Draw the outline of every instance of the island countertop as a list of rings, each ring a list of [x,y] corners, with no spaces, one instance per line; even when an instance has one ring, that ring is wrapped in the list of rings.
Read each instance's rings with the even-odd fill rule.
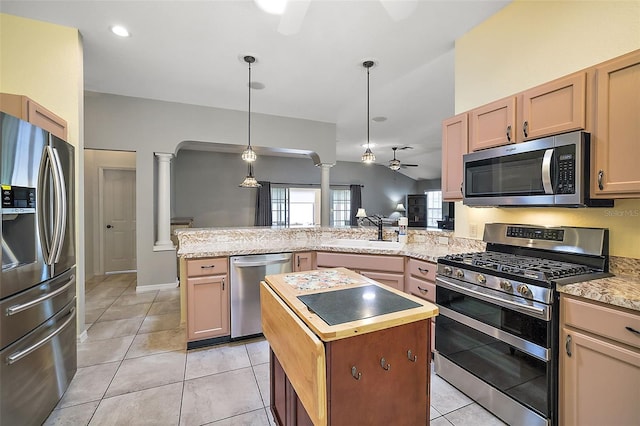
[[[344,268],[336,268],[275,275],[270,275],[265,278],[266,283],[286,304],[321,340],[326,342],[384,329],[433,317],[438,314],[438,308],[432,303],[382,284]],[[322,294],[326,294],[327,302],[340,304],[340,298],[344,298],[343,303],[350,303],[347,295],[332,293],[346,290],[362,293],[356,297],[368,299],[361,314],[351,314],[363,316],[358,318],[346,316],[345,323],[338,319],[332,326],[322,317],[323,313],[311,310],[303,300],[305,296],[314,295],[313,298],[322,302]],[[389,304],[395,306],[391,312],[385,312]]]

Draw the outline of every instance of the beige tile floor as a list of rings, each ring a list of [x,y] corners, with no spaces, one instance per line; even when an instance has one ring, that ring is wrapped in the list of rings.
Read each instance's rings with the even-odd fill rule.
[[[86,283],[86,320],[88,328],[88,340],[78,344],[78,371],[65,394],[44,425],[225,425],[269,426],[274,424],[269,408],[269,379],[268,342],[260,339],[186,351],[186,332],[179,320],[179,289],[137,293],[135,274],[120,274],[93,278]],[[431,421],[432,426],[501,425],[500,421],[432,372]]]

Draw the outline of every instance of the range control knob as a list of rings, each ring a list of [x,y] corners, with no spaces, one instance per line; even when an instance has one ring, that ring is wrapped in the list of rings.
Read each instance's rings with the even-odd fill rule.
[[[447,266],[446,265],[443,269],[443,273],[446,275],[452,275],[453,270],[452,269],[451,267]]]
[[[462,278],[464,277],[464,273],[461,269],[457,269],[455,273],[455,274],[458,278]]]
[[[531,292],[527,285],[522,284],[518,286],[517,290],[521,295],[526,297],[531,296]]]
[[[501,280],[499,285],[502,290],[510,292],[513,291],[513,287],[510,281],[508,280]]]
[[[479,283],[483,284],[487,283],[485,282],[487,281],[485,276],[481,274],[478,274],[476,277],[476,279]]]

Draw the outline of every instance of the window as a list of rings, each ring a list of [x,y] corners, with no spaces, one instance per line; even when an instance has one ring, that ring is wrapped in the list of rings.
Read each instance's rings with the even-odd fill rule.
[[[331,215],[330,226],[335,227],[349,227],[351,224],[350,218],[351,214],[350,202],[351,204],[351,193],[349,189],[335,189],[331,191]]]
[[[272,206],[272,226],[283,227],[290,227],[313,226],[320,222],[320,189],[310,188],[276,187],[272,186],[271,190]]]
[[[427,196],[427,227],[437,227],[437,221],[442,220],[442,191],[426,191],[425,193]]]

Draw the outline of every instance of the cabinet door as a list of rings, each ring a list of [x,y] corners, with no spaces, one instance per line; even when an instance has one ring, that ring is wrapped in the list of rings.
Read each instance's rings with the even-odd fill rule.
[[[0,110],[37,126],[66,141],[67,139],[67,122],[63,119],[28,97],[20,95],[0,93]]]
[[[401,291],[405,290],[404,289],[404,274],[397,274],[380,272],[366,271],[360,271],[359,273],[364,276],[374,280],[382,284],[387,285]]]
[[[468,113],[463,113],[450,118],[443,121],[442,128],[442,190],[443,200],[448,201],[455,201],[462,200],[463,164],[463,155],[468,152]]]
[[[293,268],[294,272],[306,271],[314,269],[313,262],[314,252],[300,252],[294,254],[294,266]]]
[[[229,302],[229,288],[227,274],[192,278],[187,278],[187,327],[188,337],[189,341],[206,339],[215,337],[226,336],[230,334]]]
[[[561,382],[559,412],[561,425],[636,425],[640,423],[640,352],[615,345],[564,327],[561,334],[561,364],[560,368]]]
[[[640,167],[638,167],[637,154],[640,144],[640,49],[615,60],[607,62],[596,68],[597,102],[596,108],[595,141],[591,141],[595,148],[594,170],[591,187],[593,196],[613,196],[617,198],[635,198],[640,196]]]
[[[522,93],[522,104],[518,107],[522,112],[522,126],[517,138],[518,141],[522,141],[565,132],[585,129],[586,111],[586,72],[579,72],[528,90]]]
[[[484,106],[475,109],[470,112],[469,135],[469,151],[471,152],[483,149],[500,146],[516,142],[516,97],[514,96],[496,101]]]
[[[328,382],[327,389],[330,403],[329,412],[329,423],[334,426],[349,425],[391,425],[400,423],[410,425],[425,425],[428,420],[428,360],[427,356],[429,329],[429,320],[417,322],[327,343]],[[351,376],[353,367],[356,377]],[[411,359],[407,354],[411,350]]]

